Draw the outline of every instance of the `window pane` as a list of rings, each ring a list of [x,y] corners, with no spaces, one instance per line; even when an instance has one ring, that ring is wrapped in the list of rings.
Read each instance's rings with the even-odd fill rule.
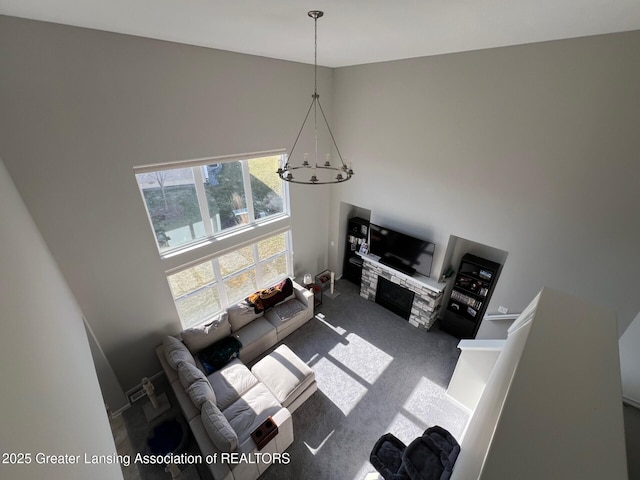
[[[248,223],[246,201],[242,173],[242,164],[238,161],[207,165],[204,170],[205,186],[206,197],[214,233],[240,225]]]
[[[287,276],[287,271],[286,256],[282,255],[261,264],[262,268],[262,279],[264,283],[264,287],[268,287]]]
[[[283,212],[283,185],[282,181],[276,172],[281,163],[281,156],[272,156],[248,160],[254,209],[256,219],[265,217]]]
[[[255,271],[252,269],[240,274],[224,280],[224,284],[229,302],[234,303],[242,299],[257,290]]]
[[[287,234],[284,233],[268,238],[257,243],[259,260],[263,260],[277,254],[285,251],[286,247],[286,235]]]
[[[203,287],[208,284],[212,283],[215,279],[211,262],[207,261],[194,267],[169,276],[168,279],[174,298],[178,298],[186,294]]]
[[[219,263],[222,275],[225,276],[232,274],[250,266],[255,263],[252,246],[248,246],[219,257]]]
[[[157,242],[161,251],[188,243],[194,240],[205,236],[202,219],[197,199],[192,168],[182,168],[137,174],[136,178],[141,189],[154,230]]]
[[[202,322],[209,317],[222,309],[217,286],[213,286],[205,289],[176,301],[176,304],[180,318],[184,327],[187,328]]]

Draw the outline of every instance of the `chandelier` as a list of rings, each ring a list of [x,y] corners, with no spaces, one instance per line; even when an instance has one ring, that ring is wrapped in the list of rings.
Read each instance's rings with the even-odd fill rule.
[[[321,105],[317,91],[317,20],[325,14],[321,11],[308,11],[308,16],[314,19],[315,34],[314,53],[314,92],[312,96],[312,101],[293,145],[288,155],[284,155],[283,165],[277,171],[278,175],[287,182],[312,185],[321,184],[341,183],[350,179],[354,173],[343,159]],[[302,132],[312,110],[313,109],[314,125],[315,155],[313,160],[309,162],[309,153],[304,153],[302,164],[296,165],[290,163],[296,146]],[[318,162],[318,109],[326,125],[341,165],[332,165],[330,155],[326,153],[325,162]]]

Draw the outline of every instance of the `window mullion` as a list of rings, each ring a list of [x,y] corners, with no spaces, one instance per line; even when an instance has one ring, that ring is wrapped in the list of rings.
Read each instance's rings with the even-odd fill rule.
[[[254,260],[256,279],[256,283],[259,289],[263,284],[263,277],[262,266],[259,257],[258,246],[256,242],[252,246]]]
[[[218,285],[218,290],[220,297],[220,303],[223,308],[229,307],[229,301],[227,295],[226,289],[223,282],[223,278],[220,267],[218,259],[215,258],[211,260],[211,262],[215,278]]]
[[[207,236],[211,236],[214,234],[211,222],[211,218],[209,210],[201,167],[192,167],[198,203],[206,235]]]
[[[245,194],[245,198],[247,211],[248,220],[250,223],[256,220],[255,216],[254,207],[253,196],[250,179],[249,165],[248,160],[241,161],[243,182]]]
[[[294,256],[291,233],[290,229],[285,236],[285,249],[287,265],[287,273],[289,276],[293,276],[293,254]]]

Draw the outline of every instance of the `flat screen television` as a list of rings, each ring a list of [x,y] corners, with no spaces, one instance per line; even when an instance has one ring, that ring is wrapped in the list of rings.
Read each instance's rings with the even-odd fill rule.
[[[370,253],[380,257],[380,262],[383,264],[407,274],[411,275],[418,273],[428,277],[430,276],[435,246],[433,243],[410,236],[379,225],[370,224],[369,239],[369,249]]]

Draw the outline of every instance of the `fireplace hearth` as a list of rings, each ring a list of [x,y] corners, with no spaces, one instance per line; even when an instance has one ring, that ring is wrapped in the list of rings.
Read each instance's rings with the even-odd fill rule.
[[[411,291],[379,275],[377,284],[375,302],[393,312],[406,320],[410,319],[413,301],[415,293]]]

